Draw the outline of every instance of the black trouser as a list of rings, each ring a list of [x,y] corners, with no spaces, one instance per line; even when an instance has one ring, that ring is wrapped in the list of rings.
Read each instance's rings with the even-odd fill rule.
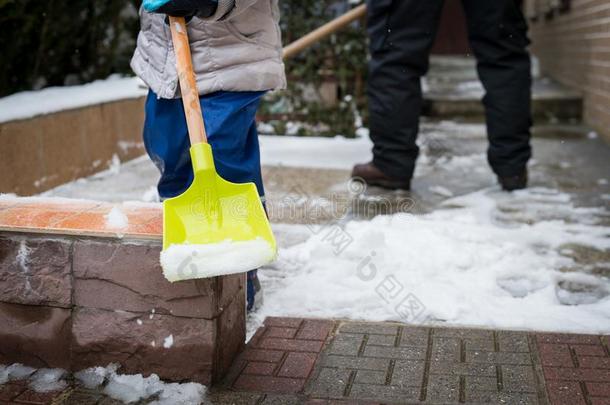
[[[444,0],[367,0],[371,59],[369,66],[368,92],[370,115],[369,127],[373,144],[374,164],[387,175],[399,179],[411,179],[418,152],[416,140],[422,103],[420,78],[427,73],[429,52],[435,37]],[[470,44],[478,61],[477,70],[486,92],[483,99],[489,140],[488,160],[495,173],[501,176],[513,176],[523,171],[532,152],[529,144],[531,120],[530,109],[531,86],[530,59],[526,48],[529,43],[526,22],[515,0],[462,0],[467,20]]]

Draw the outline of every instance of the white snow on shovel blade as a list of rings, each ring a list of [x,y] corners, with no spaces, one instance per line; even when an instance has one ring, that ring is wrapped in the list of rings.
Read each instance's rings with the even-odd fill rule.
[[[261,238],[250,241],[233,242],[229,240],[214,244],[187,244],[173,245],[161,252],[160,260],[164,275],[168,281],[173,282],[182,280],[204,278],[249,271],[271,262],[275,256],[275,251],[270,243]]]

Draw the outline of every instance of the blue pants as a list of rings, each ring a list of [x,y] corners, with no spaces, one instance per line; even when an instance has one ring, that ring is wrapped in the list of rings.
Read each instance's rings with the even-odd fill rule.
[[[266,92],[217,92],[199,97],[203,112],[208,141],[212,148],[216,169],[219,175],[229,181],[239,183],[252,182],[256,184],[260,197],[264,196],[261,171],[259,145],[255,119],[255,115],[261,98]],[[171,198],[181,194],[189,187],[193,179],[193,174],[189,150],[190,145],[183,106],[181,99],[160,99],[154,92],[150,91],[145,104],[144,144],[148,154],[161,173],[161,177],[158,184],[158,191],[161,199]],[[256,277],[256,270],[248,272],[248,310],[253,306],[255,292],[253,281]]]

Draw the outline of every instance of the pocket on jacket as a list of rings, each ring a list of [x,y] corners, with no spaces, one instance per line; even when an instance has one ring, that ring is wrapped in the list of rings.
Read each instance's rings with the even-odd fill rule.
[[[247,43],[253,44],[257,44],[257,40],[253,37],[250,37],[240,32],[237,28],[233,23],[229,21],[228,21],[223,22],[223,23],[229,32],[235,37],[241,41]]]

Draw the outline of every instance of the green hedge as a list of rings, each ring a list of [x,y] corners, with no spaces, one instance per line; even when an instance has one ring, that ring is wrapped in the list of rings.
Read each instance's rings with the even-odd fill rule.
[[[2,52],[2,63],[0,63],[0,96],[23,90],[37,89],[48,86],[57,86],[82,83],[106,77],[113,73],[129,73],[129,59],[133,50],[138,27],[137,11],[140,0],[0,0],[0,48]]]
[[[137,13],[141,0],[0,0],[0,48],[3,52],[0,67],[0,96],[24,90],[38,89],[49,86],[72,85],[105,78],[114,73],[132,74],[129,65],[139,26]],[[340,33],[329,38],[286,63],[290,83],[288,91],[274,96],[263,106],[263,114],[277,115],[278,109],[282,118],[278,125],[278,132],[282,131],[282,122],[291,119],[327,128],[323,132],[332,135],[338,133],[349,135],[354,133],[354,111],[363,110],[363,88],[366,76],[366,36],[362,24],[356,23]],[[280,0],[282,32],[285,44],[299,38],[349,8],[347,0]],[[343,101],[336,106],[326,107],[315,101],[305,101],[302,95],[303,85],[315,88],[324,80],[329,78],[338,82],[338,97]]]

